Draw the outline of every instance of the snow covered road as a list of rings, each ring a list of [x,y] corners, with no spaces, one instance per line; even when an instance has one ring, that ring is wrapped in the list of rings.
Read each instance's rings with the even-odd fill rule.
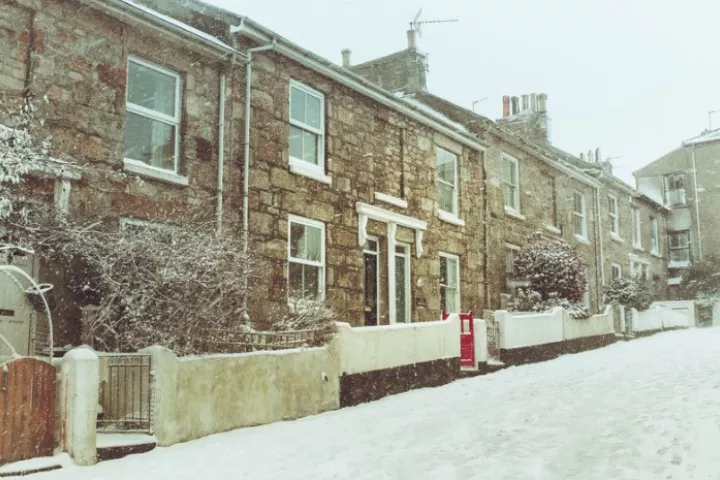
[[[491,479],[674,480],[720,479],[720,328],[671,332],[538,364],[511,368],[488,376],[458,381],[445,387],[415,391],[360,406],[293,421],[235,431],[87,468],[70,468],[35,476],[38,480],[129,479],[247,479],[251,480],[336,479]]]

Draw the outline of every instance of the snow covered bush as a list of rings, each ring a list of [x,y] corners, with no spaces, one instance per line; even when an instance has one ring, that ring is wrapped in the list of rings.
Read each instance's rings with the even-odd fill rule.
[[[510,309],[516,311],[545,311],[558,306],[565,308],[573,317],[584,318],[589,315],[580,303],[585,295],[586,287],[586,282],[583,263],[577,253],[565,242],[542,240],[538,240],[529,244],[520,250],[514,261],[518,276],[528,281],[529,285],[525,288],[519,289],[516,295],[510,302]]]
[[[243,325],[244,306],[243,299],[248,284],[243,277],[251,274],[249,260],[243,255],[240,241],[233,236],[216,236],[213,225],[188,223],[169,226],[130,224],[118,230],[116,220],[97,219],[91,222],[77,223],[49,209],[44,212],[37,211],[21,224],[15,224],[15,236],[32,247],[46,263],[63,269],[66,285],[72,292],[77,306],[98,304],[97,314],[87,327],[96,348],[107,351],[132,351],[155,344],[164,346],[180,354],[194,353],[194,341],[198,335],[206,335],[214,329],[237,329]]]
[[[341,320],[335,311],[331,308],[322,300],[292,300],[289,310],[279,312],[275,312],[271,315],[272,321],[271,326],[271,330],[276,331],[287,331],[310,330],[314,331],[313,340],[309,346],[320,346],[325,344],[331,339],[337,330],[336,322]]]
[[[653,301],[653,296],[649,283],[639,278],[621,277],[613,281],[605,286],[604,291],[607,301],[619,304],[629,308],[634,308],[640,311],[646,310]]]
[[[707,298],[720,296],[720,256],[714,255],[709,255],[700,262],[686,269],[683,274],[680,289],[680,294],[682,298],[690,300]]]

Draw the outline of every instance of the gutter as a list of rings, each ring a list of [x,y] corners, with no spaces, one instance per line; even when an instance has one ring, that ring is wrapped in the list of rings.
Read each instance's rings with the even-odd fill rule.
[[[324,75],[349,88],[360,93],[381,104],[405,115],[423,124],[439,131],[451,138],[467,146],[484,152],[489,147],[478,141],[475,137],[457,130],[452,127],[429,118],[427,114],[418,109],[397,100],[389,93],[349,70],[342,69],[298,46],[285,39],[281,39],[282,43],[276,42],[275,52],[292,59],[312,70]],[[261,43],[267,43],[276,41],[276,37],[271,37],[269,33],[264,33],[255,27],[246,25],[250,20],[243,16],[241,24],[236,27],[231,28],[231,32],[241,34]]]

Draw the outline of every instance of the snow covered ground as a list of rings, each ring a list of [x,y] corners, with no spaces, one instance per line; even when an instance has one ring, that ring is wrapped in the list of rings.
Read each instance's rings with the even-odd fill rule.
[[[53,479],[248,479],[252,480],[333,479],[491,479],[674,480],[720,479],[720,328],[670,332],[534,365],[510,368],[492,375],[463,380],[441,388],[418,390],[356,407],[292,421],[239,430],[87,468],[68,468],[35,476],[38,480]]]

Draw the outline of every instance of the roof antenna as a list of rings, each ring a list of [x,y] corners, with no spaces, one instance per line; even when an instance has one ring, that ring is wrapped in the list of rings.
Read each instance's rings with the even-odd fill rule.
[[[422,13],[422,8],[420,8],[417,13],[413,19],[410,23],[410,29],[416,32],[421,38],[422,36],[421,25],[427,24],[442,23],[447,23],[458,22],[458,19],[453,19],[431,20],[419,20]]]

